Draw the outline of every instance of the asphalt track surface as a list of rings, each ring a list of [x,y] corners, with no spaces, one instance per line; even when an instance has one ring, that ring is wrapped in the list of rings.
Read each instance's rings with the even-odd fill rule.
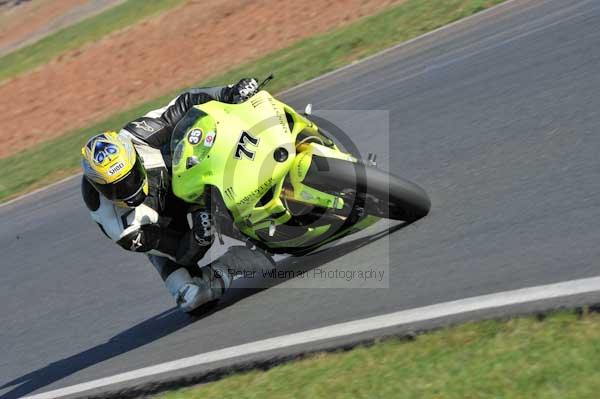
[[[5,399],[67,386],[208,351],[341,322],[484,294],[599,275],[600,167],[600,95],[600,4],[596,1],[515,1],[284,94],[283,99],[298,107],[310,101],[316,109],[389,110],[391,137],[387,140],[372,134],[357,121],[351,121],[348,133],[363,152],[376,151],[383,167],[420,183],[432,197],[433,209],[429,217],[380,239],[351,242],[298,262],[329,269],[344,268],[350,264],[388,261],[391,269],[389,289],[323,289],[295,288],[293,279],[268,290],[236,292],[224,308],[198,321],[176,311],[157,274],[141,256],[124,252],[102,237],[81,202],[77,178],[0,208],[2,261],[0,315],[0,398]]]

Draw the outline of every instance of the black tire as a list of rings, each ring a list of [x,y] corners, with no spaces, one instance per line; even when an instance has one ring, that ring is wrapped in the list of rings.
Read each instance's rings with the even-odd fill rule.
[[[427,215],[431,206],[430,199],[424,190],[414,183],[362,163],[355,163],[347,161],[317,156],[313,156],[311,167],[304,181],[309,186],[331,194],[348,193],[355,193],[355,203],[363,206],[367,214],[380,217],[409,222],[413,222]]]
[[[410,181],[376,169],[371,167],[366,167],[367,181],[368,183],[365,207],[367,213],[373,215],[396,220],[403,220],[409,222],[415,221],[425,216],[429,213],[431,205],[430,199],[426,193],[421,187]]]

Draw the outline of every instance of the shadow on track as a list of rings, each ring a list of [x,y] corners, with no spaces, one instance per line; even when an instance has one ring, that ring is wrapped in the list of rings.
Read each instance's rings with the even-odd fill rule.
[[[33,393],[39,389],[52,384],[80,371],[153,342],[183,328],[256,293],[282,283],[288,279],[270,279],[261,284],[261,288],[243,288],[243,281],[240,286],[235,286],[221,299],[217,305],[208,310],[200,316],[190,317],[174,308],[152,317],[112,337],[109,341],[26,374],[0,386],[0,391],[13,387],[10,391],[0,396],[0,399],[15,399]],[[311,253],[302,257],[292,257],[281,260],[277,265],[277,269],[298,272],[305,272],[323,265],[335,259],[405,227],[404,223],[363,238],[357,239],[326,249]]]
[[[145,345],[170,334],[190,324],[193,320],[176,308],[173,308],[146,320],[112,337],[109,341],[74,355],[55,362],[0,386],[0,390],[6,389],[12,386],[17,386],[12,390],[4,394],[0,398],[7,399],[19,398],[62,379],[70,375],[94,365]]]
[[[278,271],[295,272],[286,275],[297,275],[303,272],[306,272],[324,265],[342,256],[354,251],[379,239],[389,235],[409,225],[401,222],[400,224],[388,228],[380,232],[364,237],[339,244],[333,247],[316,251],[300,257],[289,257],[278,262],[277,267]],[[254,294],[280,284],[288,280],[290,277],[280,279],[269,277],[260,281],[253,280],[251,285],[258,288],[244,288],[244,279],[235,281],[235,289],[229,290],[226,294],[219,302],[209,313],[205,313],[202,317],[205,317],[226,307],[230,306],[236,302]]]

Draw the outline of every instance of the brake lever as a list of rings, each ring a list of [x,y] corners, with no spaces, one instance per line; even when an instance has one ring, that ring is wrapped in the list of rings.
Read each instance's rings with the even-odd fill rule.
[[[274,77],[273,73],[272,75],[271,73],[268,77],[259,84],[257,92],[263,89]]]

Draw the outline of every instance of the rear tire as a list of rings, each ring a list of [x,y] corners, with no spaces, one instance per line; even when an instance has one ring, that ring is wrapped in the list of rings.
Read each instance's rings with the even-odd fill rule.
[[[367,214],[380,217],[409,222],[413,222],[427,215],[431,206],[430,199],[424,190],[414,183],[362,163],[356,163],[337,159],[314,156],[310,170],[305,179],[304,183],[319,190],[337,195],[350,192],[354,193],[355,204],[362,204]]]

